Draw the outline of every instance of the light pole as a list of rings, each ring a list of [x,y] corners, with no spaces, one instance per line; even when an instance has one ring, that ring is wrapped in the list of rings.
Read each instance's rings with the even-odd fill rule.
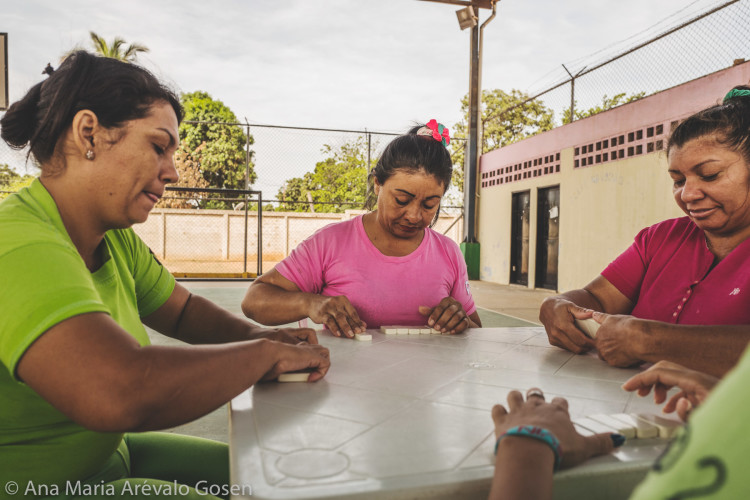
[[[461,247],[467,266],[469,279],[479,279],[479,269],[480,245],[476,237],[477,213],[477,186],[479,157],[481,153],[481,64],[483,29],[496,16],[496,5],[499,0],[423,0],[464,6],[456,12],[461,30],[471,27],[470,60],[469,121],[469,133],[465,155],[464,176],[464,235]],[[478,18],[474,13],[474,7],[492,9],[491,15],[480,27],[478,24]]]

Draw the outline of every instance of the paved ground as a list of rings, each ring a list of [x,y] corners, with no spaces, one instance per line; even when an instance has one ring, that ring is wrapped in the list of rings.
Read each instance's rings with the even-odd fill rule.
[[[498,285],[486,282],[471,281],[472,292],[484,326],[489,327],[522,326],[539,325],[538,314],[540,303],[555,292],[544,290],[530,290],[524,287]],[[249,282],[235,281],[182,281],[183,285],[189,288],[192,292],[206,297],[237,315],[242,316],[240,304]],[[170,430],[172,432],[199,436],[224,442],[228,439],[227,432],[228,414],[225,406],[193,422]],[[174,345],[179,343],[152,331],[148,331],[153,343],[159,345]]]
[[[485,310],[526,321],[538,325],[539,307],[545,298],[557,293],[549,290],[531,290],[525,287],[514,285],[498,285],[493,283],[478,281],[471,281],[471,287],[473,296],[478,307]],[[500,326],[488,324],[484,326]]]

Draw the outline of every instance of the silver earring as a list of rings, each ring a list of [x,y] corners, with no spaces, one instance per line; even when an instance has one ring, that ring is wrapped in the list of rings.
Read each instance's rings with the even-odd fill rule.
[[[91,161],[94,159],[95,155],[95,153],[91,150],[90,149],[86,151],[85,155],[86,159]]]

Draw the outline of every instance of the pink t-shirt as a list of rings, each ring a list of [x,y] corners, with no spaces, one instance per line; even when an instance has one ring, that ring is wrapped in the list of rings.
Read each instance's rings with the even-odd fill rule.
[[[603,271],[602,275],[627,297],[636,304],[631,314],[636,317],[673,323],[701,325],[736,324],[750,324],[750,239],[743,242],[713,268],[714,255],[708,250],[704,233],[687,216],[662,222],[641,231],[632,245]]]
[[[426,317],[419,314],[418,307],[422,305],[432,307],[449,295],[463,305],[466,314],[472,314],[476,309],[470,290],[465,261],[458,246],[450,239],[428,228],[419,247],[409,255],[398,257],[383,255],[372,243],[365,232],[362,215],[350,220],[329,225],[319,230],[296,247],[276,268],[279,273],[296,284],[301,291],[329,296],[345,295],[370,329],[384,325],[426,325]]]

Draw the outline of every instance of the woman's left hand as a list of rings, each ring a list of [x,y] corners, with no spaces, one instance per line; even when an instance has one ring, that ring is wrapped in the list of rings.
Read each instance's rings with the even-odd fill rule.
[[[663,409],[664,413],[676,412],[681,420],[686,421],[691,411],[703,402],[720,379],[698,371],[688,369],[676,363],[661,360],[646,370],[632,377],[623,384],[623,389],[627,391],[637,391],[640,397],[646,396],[653,388],[654,394],[654,400],[656,404],[666,403]],[[673,387],[678,387],[680,391],[668,398],[668,391]]]
[[[597,331],[595,342],[599,357],[610,365],[618,367],[630,367],[643,361],[638,355],[639,332],[646,321],[627,315],[611,315],[594,311],[592,318],[602,325]]]
[[[263,338],[290,344],[297,344],[305,342],[311,344],[319,344],[315,330],[310,328],[262,328],[253,333],[252,339],[258,339]]]
[[[527,393],[526,401],[520,391],[512,391],[507,395],[508,409],[501,405],[495,405],[492,410],[496,439],[512,427],[521,426],[536,426],[547,430],[559,440],[562,457],[561,464],[563,468],[576,465],[593,456],[609,453],[615,447],[609,433],[598,434],[584,437],[577,433],[573,425],[568,412],[568,404],[566,400],[558,397],[547,403],[541,390],[532,387]]]
[[[464,310],[461,304],[457,300],[452,297],[444,297],[437,306],[431,308],[427,306],[419,306],[419,313],[424,316],[428,316],[427,325],[444,333],[455,334],[463,331],[472,326],[471,320]]]

